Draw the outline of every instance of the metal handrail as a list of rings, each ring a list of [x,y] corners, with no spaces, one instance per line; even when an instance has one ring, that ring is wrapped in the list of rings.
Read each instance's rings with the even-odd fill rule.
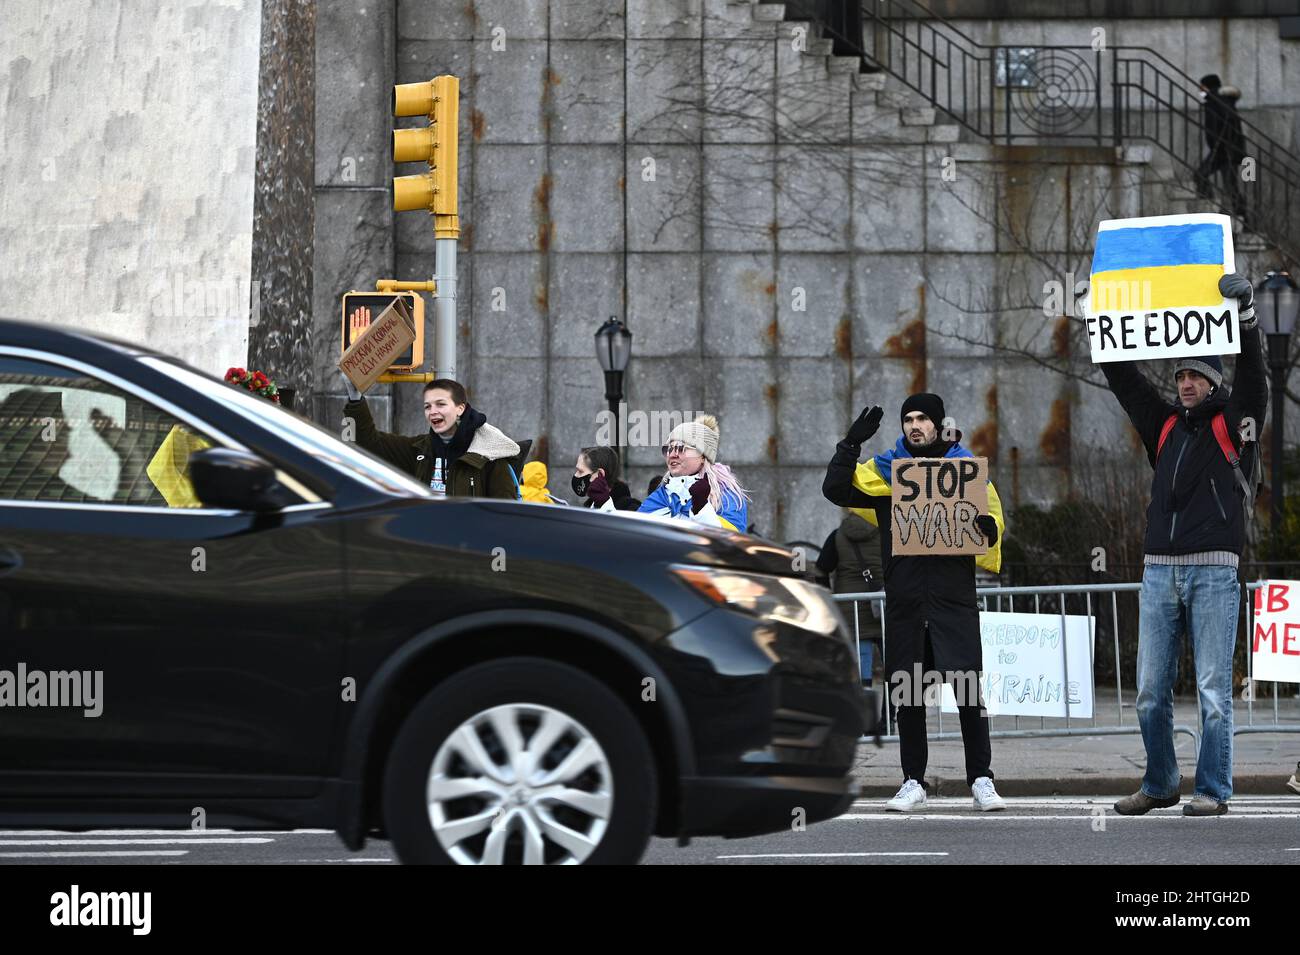
[[[1213,181],[1215,170],[1202,167],[1205,125],[1201,105],[1193,93],[1199,83],[1157,51],[1145,47],[983,44],[969,37],[954,24],[916,0],[864,0],[861,9],[866,31],[861,48],[865,60],[895,77],[972,134],[990,142],[1081,140],[1117,147],[1136,141],[1152,144],[1193,176],[1198,192],[1220,209],[1238,218],[1290,260],[1300,259],[1300,230],[1292,222],[1300,218],[1300,168],[1288,150],[1251,121],[1241,116],[1242,156],[1227,139],[1222,146],[1229,164],[1222,183]],[[1052,70],[1070,71],[1064,98],[1059,90],[1037,102],[1058,97],[1055,109],[1035,118],[1025,107],[1031,87],[1014,85],[1013,50],[1043,54]],[[1255,160],[1256,176],[1250,189],[1238,178],[1236,165],[1247,156]],[[1076,122],[1090,127],[1083,132],[1064,126]]]

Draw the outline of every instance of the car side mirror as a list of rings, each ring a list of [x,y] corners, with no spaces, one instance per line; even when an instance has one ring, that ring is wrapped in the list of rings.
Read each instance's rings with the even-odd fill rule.
[[[189,474],[195,493],[205,506],[243,511],[262,512],[274,511],[294,502],[293,496],[278,482],[274,466],[259,457],[244,451],[222,448],[210,448],[192,454],[189,459]]]

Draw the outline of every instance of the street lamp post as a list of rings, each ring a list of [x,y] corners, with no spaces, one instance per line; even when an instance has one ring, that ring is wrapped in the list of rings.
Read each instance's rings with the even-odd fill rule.
[[[1286,271],[1270,271],[1257,289],[1256,306],[1262,328],[1267,338],[1273,405],[1271,457],[1271,529],[1276,542],[1284,520],[1284,413],[1286,380],[1289,361],[1290,340],[1300,305],[1300,294],[1295,283]]]
[[[622,432],[621,427],[620,406],[623,396],[623,378],[630,358],[632,333],[615,317],[611,316],[595,333],[596,353],[605,377],[605,396],[614,419],[615,429],[615,446],[619,449],[620,463],[626,468],[626,451],[621,442]]]

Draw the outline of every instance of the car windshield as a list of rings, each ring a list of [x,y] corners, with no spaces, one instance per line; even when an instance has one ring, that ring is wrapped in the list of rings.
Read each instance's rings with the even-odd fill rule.
[[[176,360],[149,355],[139,358],[142,362],[226,406],[303,450],[335,467],[349,472],[352,477],[390,493],[431,497],[431,492],[418,482],[379,459],[339,439],[313,422],[285,409],[277,408],[264,399],[205,374],[199,372]]]

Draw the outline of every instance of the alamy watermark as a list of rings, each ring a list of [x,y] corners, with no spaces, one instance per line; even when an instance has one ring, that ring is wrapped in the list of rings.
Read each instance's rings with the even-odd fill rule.
[[[29,670],[24,662],[19,661],[15,671],[0,670],[0,708],[51,707],[82,708],[86,718],[98,718],[103,712],[103,670],[61,670],[55,671]]]

